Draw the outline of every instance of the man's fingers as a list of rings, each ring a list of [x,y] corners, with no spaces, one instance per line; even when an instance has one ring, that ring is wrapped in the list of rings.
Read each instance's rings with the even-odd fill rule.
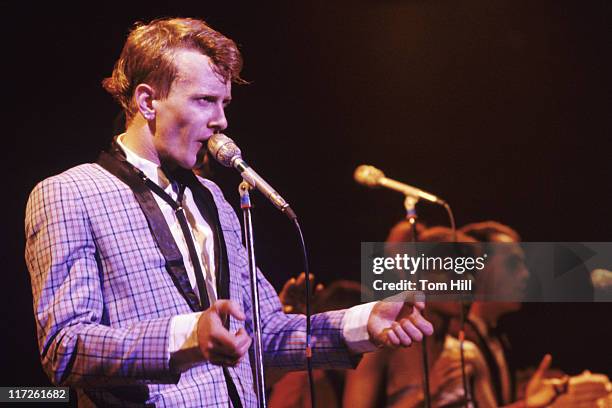
[[[212,364],[224,366],[228,366],[232,367],[237,365],[241,361],[243,357],[239,357],[229,356],[225,354],[212,351],[208,359]]]
[[[408,319],[401,319],[400,324],[403,329],[411,339],[418,342],[422,341],[423,337],[423,333]]]
[[[412,296],[412,302],[417,310],[424,310],[425,308],[425,295],[423,292],[419,291],[411,292]]]
[[[301,272],[297,279],[296,283],[296,287],[301,289],[304,290],[306,282],[306,277],[305,272]],[[310,273],[309,276],[309,282],[310,286],[314,285],[315,278],[314,274]],[[321,288],[322,290],[322,286],[321,284]]]
[[[296,286],[300,287],[300,286],[304,285],[305,279],[305,272],[301,272],[297,279],[296,284]]]
[[[252,341],[244,329],[240,328],[236,333],[232,334],[222,326],[217,326],[210,334],[210,340],[212,343],[211,352],[222,354],[234,358],[238,358],[245,354]]]
[[[230,315],[239,320],[244,321],[246,317],[240,306],[235,302],[231,300],[223,299],[215,302],[214,307],[222,318],[225,319],[226,316]]]
[[[387,301],[400,302],[409,305],[418,310],[422,310],[425,309],[425,294],[420,291],[405,291],[390,297],[386,299]]]
[[[252,340],[244,328],[240,328],[235,334],[236,341],[236,345],[241,354],[243,354],[247,352],[252,342]]]
[[[210,333],[210,337],[202,350],[204,357],[211,362],[215,364],[230,365],[235,365],[247,353],[252,341],[250,337],[243,328],[239,329],[234,335],[221,326]]]
[[[539,365],[539,366],[533,375],[531,380],[538,380],[542,378],[545,372],[550,366],[552,360],[552,356],[550,354],[546,354],[543,358]]]
[[[400,344],[405,347],[407,347],[411,345],[413,341],[410,334],[406,332],[404,328],[399,323],[395,322],[393,322],[392,327],[393,332],[394,332],[400,341]]]
[[[383,333],[383,343],[389,346],[393,347],[397,347],[401,344],[399,339],[393,330],[389,328],[390,329],[385,329]]]
[[[222,300],[214,303],[213,306],[202,314],[198,323],[198,340],[200,350],[205,359],[215,364],[230,365],[235,365],[247,352],[251,343],[251,339],[244,328],[240,328],[236,333],[231,333],[224,326],[222,321],[225,316],[231,315],[237,318],[245,317],[239,306],[235,303],[228,300]]]
[[[546,370],[548,370],[550,366],[552,361],[552,357],[551,354],[546,354],[543,358],[537,370],[540,374],[544,374]]]
[[[283,297],[289,293],[289,292],[294,286],[296,282],[296,279],[292,277],[288,280],[285,283],[280,293],[281,297]]]
[[[419,310],[415,309],[412,314],[407,317],[414,325],[419,331],[428,336],[433,334],[434,330],[433,325],[423,317]]]
[[[221,328],[212,333],[211,339],[213,343],[212,351],[224,354],[228,356],[236,357],[240,357],[240,345],[237,338],[224,328]]]

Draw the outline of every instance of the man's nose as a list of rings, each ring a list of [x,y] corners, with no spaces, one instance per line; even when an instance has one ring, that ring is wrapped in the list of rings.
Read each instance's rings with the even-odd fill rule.
[[[227,128],[228,124],[223,107],[219,107],[216,111],[216,113],[211,119],[209,123],[209,127],[213,129],[214,129],[215,133],[217,133]]]

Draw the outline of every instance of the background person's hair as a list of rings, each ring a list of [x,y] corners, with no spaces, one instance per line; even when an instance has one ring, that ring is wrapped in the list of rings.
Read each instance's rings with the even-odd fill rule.
[[[119,102],[125,113],[127,127],[138,111],[133,96],[136,86],[144,82],[154,87],[157,93],[156,97],[161,99],[166,98],[178,71],[173,60],[176,51],[182,49],[196,50],[209,57],[214,64],[213,68],[224,80],[241,84],[246,82],[239,76],[242,66],[242,57],[235,42],[210,27],[204,21],[188,18],[156,19],[148,24],[138,23],[130,33],[123,48],[120,57],[116,63],[111,76],[103,80],[103,87]]]
[[[481,242],[500,242],[499,237],[495,237],[498,235],[507,235],[512,241],[517,242],[521,241],[520,235],[515,230],[508,226],[495,221],[484,221],[475,223],[468,224],[462,227],[459,231]]]
[[[446,227],[442,226],[434,226],[429,228],[426,228],[419,232],[418,238],[420,242],[446,242],[471,243],[475,243],[478,241],[474,238],[458,230],[454,235],[451,228]],[[473,246],[476,248],[478,246]]]
[[[373,295],[369,289],[363,286],[359,282],[348,280],[336,280],[315,295],[315,301],[314,308],[316,313],[349,308],[361,303],[361,297],[371,299]]]
[[[408,220],[404,219],[395,224],[389,231],[386,242],[412,242],[412,226]],[[419,220],[416,224],[416,231],[417,237],[426,229],[426,225]]]

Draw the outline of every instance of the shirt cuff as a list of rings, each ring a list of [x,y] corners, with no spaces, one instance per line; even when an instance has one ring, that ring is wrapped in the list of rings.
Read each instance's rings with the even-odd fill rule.
[[[350,352],[355,353],[363,353],[377,350],[377,347],[370,341],[370,337],[367,328],[368,319],[376,302],[371,302],[364,304],[355,306],[348,309],[345,314],[343,320],[343,334],[347,345]]]
[[[182,372],[203,361],[203,357],[200,351],[197,336],[197,324],[202,311],[194,313],[179,315],[172,318],[170,324],[169,352],[170,356],[170,365],[174,371]]]

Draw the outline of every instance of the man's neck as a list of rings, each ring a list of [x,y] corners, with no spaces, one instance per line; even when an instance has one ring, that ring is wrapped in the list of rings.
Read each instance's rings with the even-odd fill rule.
[[[142,118],[137,116],[131,122],[122,138],[122,143],[137,155],[154,163],[160,165],[160,159],[153,142],[153,136],[149,124]]]

